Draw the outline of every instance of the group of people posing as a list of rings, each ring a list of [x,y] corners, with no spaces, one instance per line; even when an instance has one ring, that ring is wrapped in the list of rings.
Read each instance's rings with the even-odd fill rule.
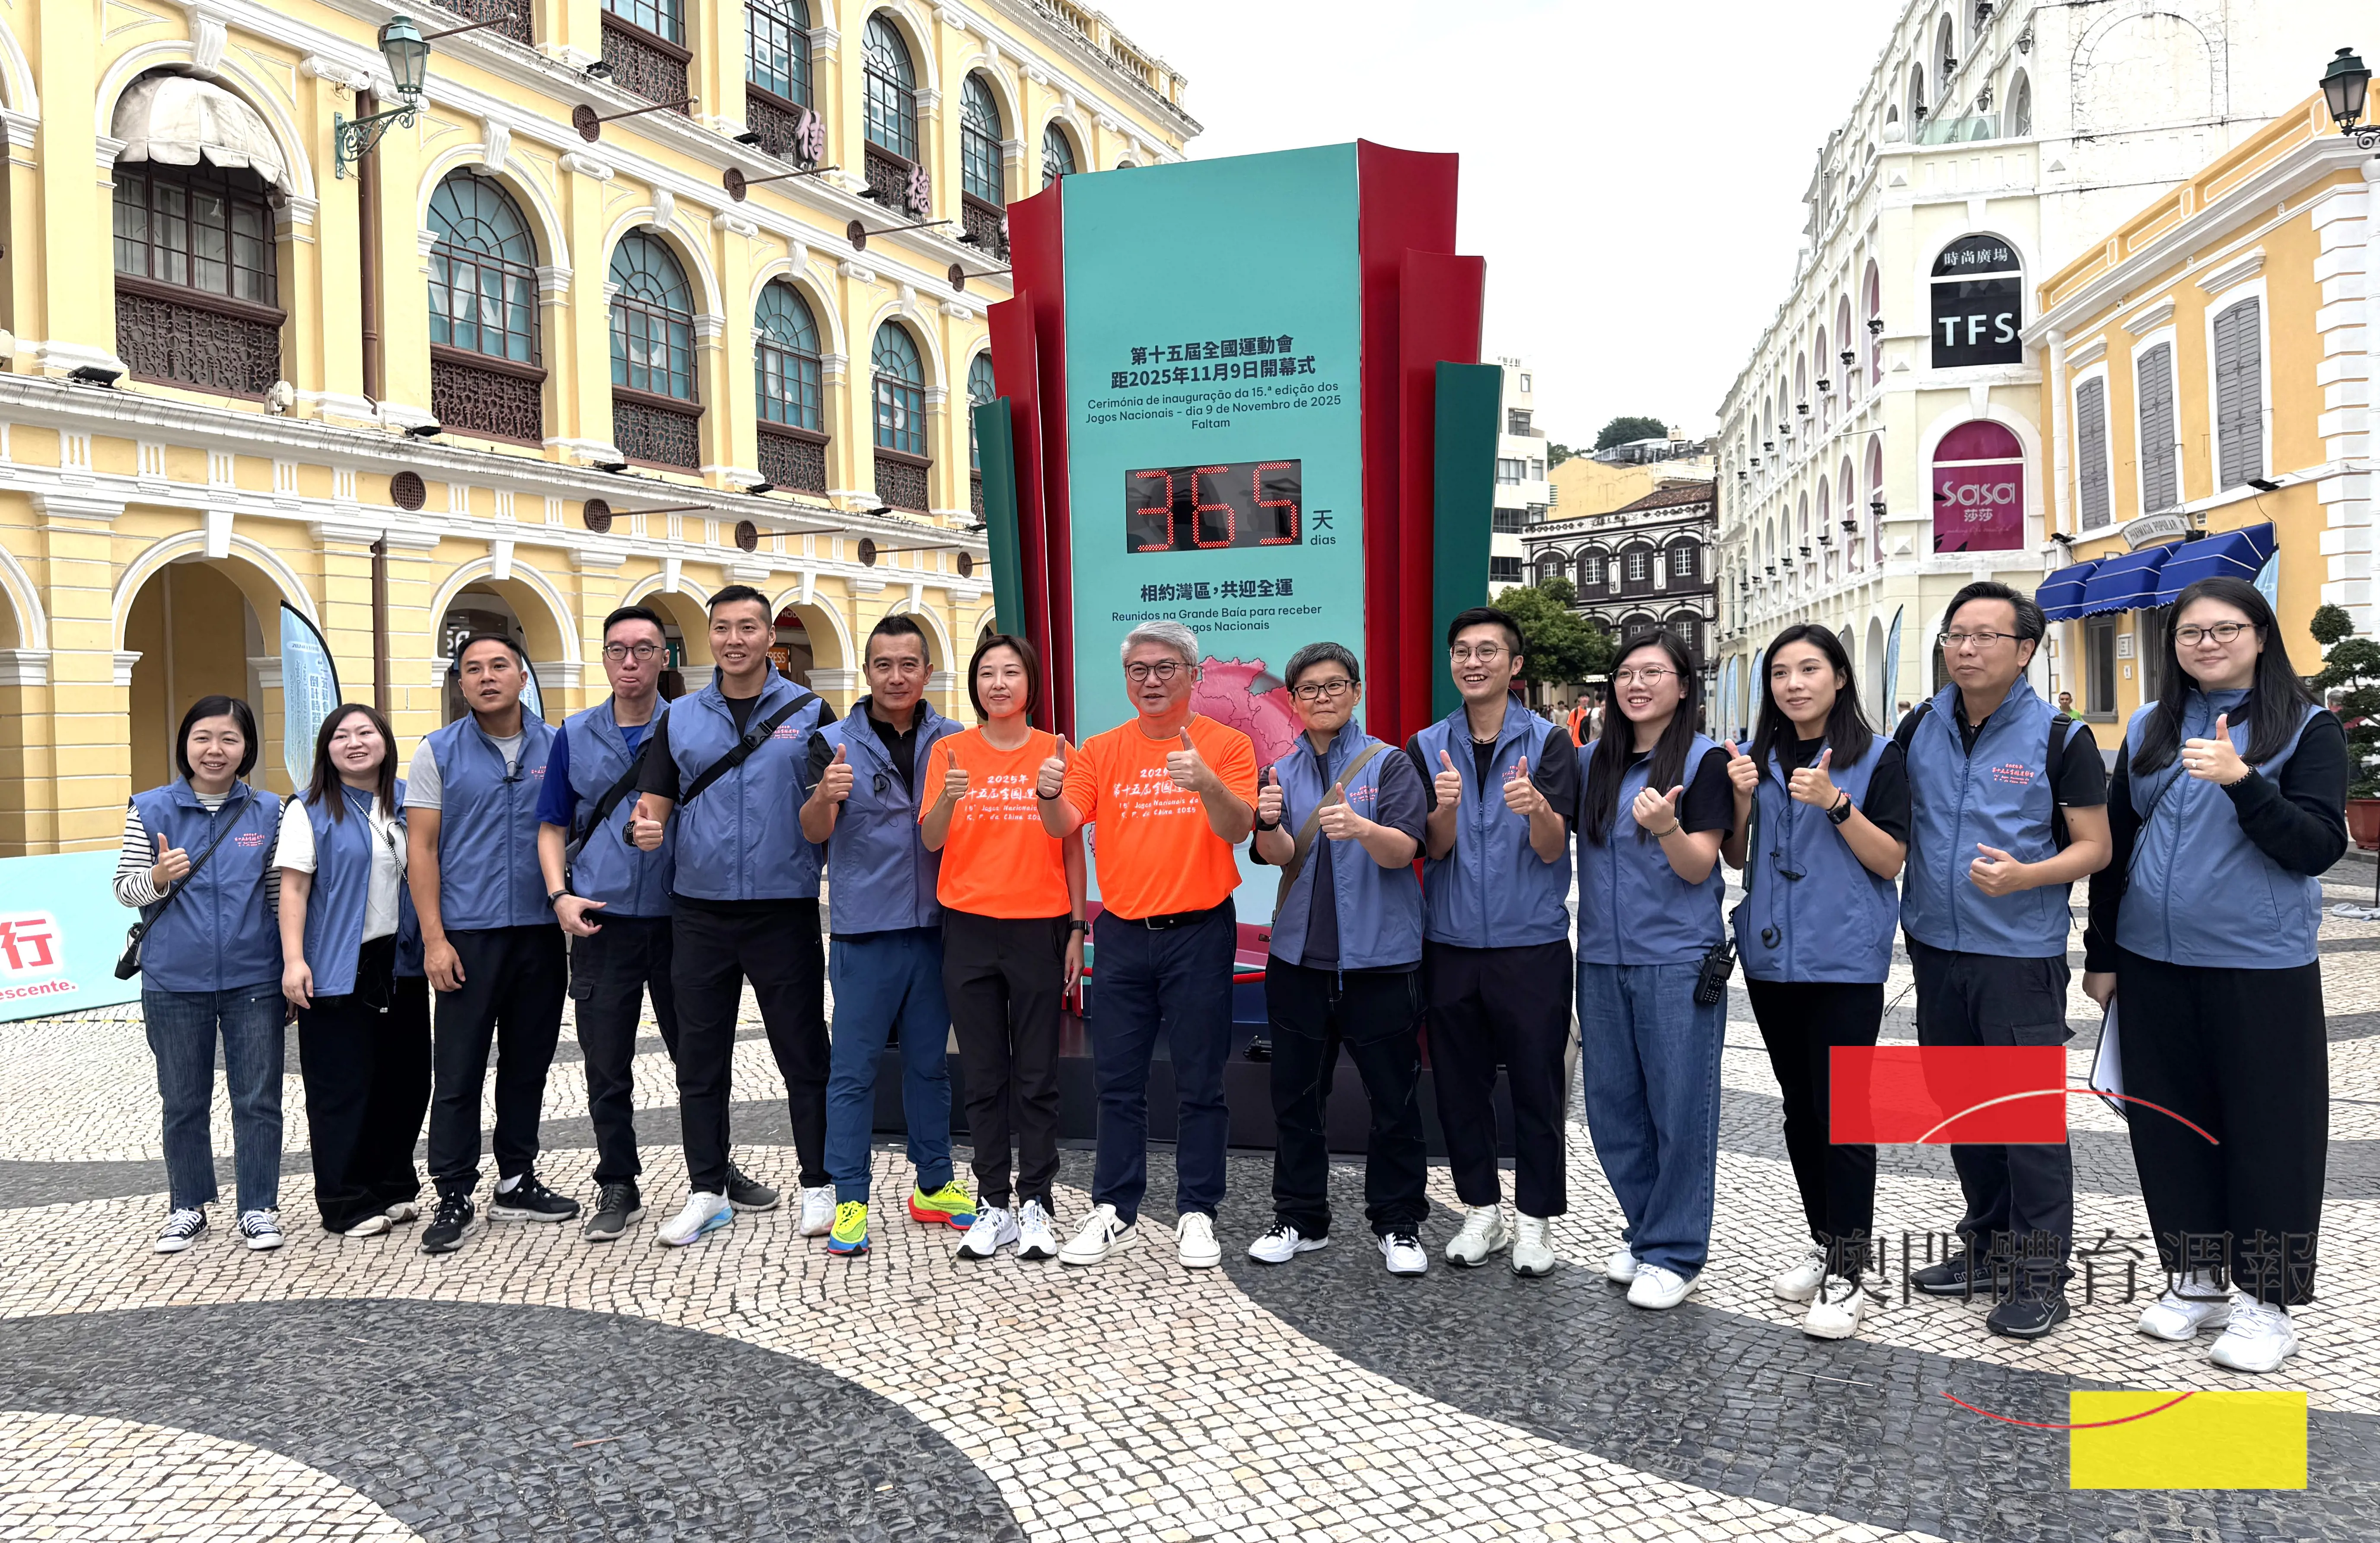
[[[1749,745],[1709,740],[1694,662],[1665,634],[1623,648],[1597,733],[1584,745],[1520,701],[1521,630],[1491,607],[1459,614],[1446,638],[1461,709],[1393,747],[1364,731],[1360,662],[1336,642],[1302,648],[1281,672],[1304,733],[1269,767],[1244,734],[1194,711],[1197,640],[1177,622],[1142,623],[1121,648],[1132,720],[1076,745],[1031,725],[1038,661],[1022,638],[988,637],[967,665],[973,727],[927,705],[928,650],[915,621],[891,615],[866,640],[867,694],[847,718],[771,669],[766,597],[733,585],[710,603],[714,679],[692,698],[662,701],[662,626],[638,606],[605,620],[608,699],[553,729],[522,713],[523,658],[503,636],[465,639],[454,667],[468,713],[427,737],[400,780],[386,723],[349,703],[322,724],[310,786],[285,805],[247,783],[258,739],[246,704],[210,697],[183,721],[174,783],[132,800],[116,893],[144,909],[144,1009],[164,1098],[171,1201],[159,1251],[189,1246],[215,1194],[206,1113],[218,1034],[232,1096],[241,1238],[276,1245],[282,1023],[295,1010],[322,1226],[366,1236],[420,1217],[413,1148],[426,1110],[434,1207],[421,1249],[455,1250],[478,1225],[482,1084],[496,1051],[493,1220],[567,1221],[584,1209],[538,1178],[539,1116],[566,994],[573,1002],[598,1156],[588,1239],[616,1240],[644,1217],[630,1076],[646,996],[675,1073],[689,1196],[653,1235],[683,1246],[781,1198],[729,1160],[736,1009],[748,982],[787,1092],[801,1230],[845,1257],[868,1251],[876,1068],[896,1039],[915,1222],[964,1230],[958,1254],[1094,1264],[1140,1243],[1152,1058],[1163,1036],[1178,1100],[1173,1243],[1184,1267],[1220,1263],[1240,844],[1281,874],[1265,974],[1276,1130],[1272,1223],[1247,1253],[1283,1265],[1330,1240],[1327,1100],[1343,1049],[1370,1101],[1365,1212],[1387,1271],[1426,1271],[1425,1051],[1461,1216],[1444,1259],[1542,1276],[1557,1264],[1550,1221],[1566,1211],[1566,1066],[1574,1005],[1586,1122],[1626,1224],[1602,1269],[1644,1309],[1683,1303],[1706,1264],[1715,1202],[1728,978],[1740,951],[1811,1241],[1773,1280],[1819,1338],[1857,1331],[1872,1250],[1876,1149],[1829,1139],[1830,1051],[1876,1043],[1896,932],[1906,938],[1923,1045],[2063,1045],[2071,885],[2090,881],[2084,990],[2123,1003],[2125,1087],[2163,1111],[2129,1123],[2168,1283],[2140,1328],[2178,1342],[2218,1328],[2217,1362],[2268,1372],[2296,1351],[2289,1308],[2310,1300],[2327,1136],[2325,1039],[2315,951],[2320,875],[2343,852],[2346,739],[2291,669],[2269,606],[2251,585],[2210,578],[2179,599],[2157,699],[2133,716],[2111,779],[2088,732],[2026,684],[2045,619],[2022,593],[1978,582],[1953,599],[1939,640],[1949,685],[1881,735],[1863,714],[1843,645],[1823,626],[1789,626],[1763,654],[1767,681]],[[1955,1249],[1913,1275],[1927,1294],[1988,1298],[1993,1332],[2036,1338],[2064,1321],[2074,1200],[2064,1144],[1953,1147],[1966,1204]],[[1093,940],[1089,1037],[1099,1103],[1090,1209],[1060,1242],[1057,1065],[1062,1002],[1083,975]],[[976,1194],[953,1174],[946,1044],[956,1037]],[[1509,1090],[1513,1206],[1505,1211],[1495,1097],[1500,1069]],[[1095,833],[1099,915],[1087,922],[1085,830]],[[1742,875],[1730,949],[1723,864]]]

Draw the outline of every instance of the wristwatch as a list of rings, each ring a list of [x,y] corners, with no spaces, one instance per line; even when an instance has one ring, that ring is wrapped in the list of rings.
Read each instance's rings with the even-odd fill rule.
[[[560,898],[573,893],[566,886],[550,892],[546,897],[550,907]]]
[[[1840,826],[1847,822],[1852,809],[1852,801],[1849,792],[1844,792],[1834,806],[1828,810],[1828,817],[1834,825]]]
[[[1070,933],[1081,932],[1086,934],[1089,930],[1090,925],[1087,919],[1078,917],[1070,919]]]

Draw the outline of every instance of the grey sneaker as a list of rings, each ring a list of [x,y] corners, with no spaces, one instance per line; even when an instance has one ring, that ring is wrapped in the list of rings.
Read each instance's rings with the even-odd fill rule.
[[[782,1197],[779,1189],[752,1179],[739,1169],[730,1165],[725,1192],[731,1207],[738,1212],[764,1212],[772,1210],[780,1205]]]
[[[600,1186],[596,1209],[582,1230],[582,1237],[590,1242],[614,1241],[645,1216],[638,1187],[631,1183],[612,1183]]]

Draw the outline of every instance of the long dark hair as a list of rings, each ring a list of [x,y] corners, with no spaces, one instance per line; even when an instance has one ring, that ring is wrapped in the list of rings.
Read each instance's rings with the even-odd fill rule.
[[[1797,643],[1805,643],[1819,650],[1839,677],[1837,694],[1825,727],[1825,746],[1844,755],[1843,766],[1857,761],[1868,749],[1875,734],[1859,703],[1852,662],[1837,633],[1821,625],[1805,623],[1787,626],[1772,640],[1761,656],[1764,674],[1780,649]],[[1770,752],[1800,732],[1778,704],[1767,680],[1764,679],[1750,753],[1766,774]]]
[[[235,780],[245,779],[253,769],[260,756],[261,742],[253,711],[244,699],[219,694],[199,698],[185,713],[176,731],[172,752],[173,765],[186,782],[194,779],[187,744],[194,726],[204,719],[229,716],[244,738],[244,752],[235,772]]]
[[[2305,708],[2317,700],[2292,667],[2270,605],[2252,583],[2232,577],[2213,577],[2191,583],[2177,598],[2171,614],[2177,620],[2196,600],[2212,600],[2235,608],[2248,618],[2262,644],[2250,693],[2251,734],[2244,759],[2259,765],[2282,752],[2298,730]],[[2182,668],[2173,626],[2165,628],[2162,690],[2155,708],[2143,723],[2139,748],[2129,762],[2131,774],[2154,773],[2172,762],[2180,750],[2180,729],[2190,694],[2200,686]]]
[[[1695,734],[1702,703],[1700,679],[1682,644],[1665,630],[1623,646],[1613,667],[1614,683],[1606,706],[1603,726],[1591,757],[1583,805],[1582,827],[1589,842],[1600,845],[1616,822],[1619,789],[1628,765],[1634,756],[1634,725],[1619,705],[1618,672],[1634,653],[1649,649],[1660,649],[1681,679],[1683,696],[1651,753],[1647,784],[1665,791],[1684,782],[1686,758]],[[1648,840],[1648,832],[1639,827],[1638,840]]]
[[[331,759],[330,747],[334,733],[352,716],[362,715],[374,726],[383,740],[384,755],[378,770],[375,792],[383,808],[395,810],[397,751],[388,722],[371,706],[355,701],[340,705],[325,717],[317,733],[312,775],[305,798],[317,807],[327,807],[334,821],[344,821],[347,808],[344,782]]]

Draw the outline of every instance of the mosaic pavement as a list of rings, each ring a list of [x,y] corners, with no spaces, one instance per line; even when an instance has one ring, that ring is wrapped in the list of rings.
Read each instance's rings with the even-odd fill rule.
[[[290,1062],[283,1200],[289,1246],[261,1256],[229,1244],[225,1208],[199,1248],[163,1259],[146,1250],[164,1201],[152,1072],[131,1014],[0,1026],[11,1106],[0,1152],[0,1539],[2349,1539],[2380,1526],[2380,924],[2325,918],[2334,1105],[2322,1298],[2298,1315],[2304,1351],[2285,1378],[2259,1384],[2132,1332],[2144,1218],[2121,1124],[2095,1102],[2074,1102],[2078,1231],[2098,1240],[2090,1303],[2048,1341],[2024,1345],[1984,1334],[1981,1306],[1886,1294],[1853,1342],[1809,1342],[1765,1281],[1801,1241],[1773,1083],[1740,989],[1731,997],[1714,1261],[1688,1306],[1665,1316],[1633,1311],[1595,1269],[1620,1224],[1582,1124],[1571,1127],[1571,1210],[1556,1228],[1563,1267],[1541,1282],[1434,1262],[1454,1222],[1451,1185],[1434,1169],[1427,1277],[1388,1279],[1362,1229],[1359,1170],[1333,1173],[1343,1233],[1329,1249],[1268,1270],[1238,1252],[1268,1219],[1269,1159],[1233,1157],[1222,1270],[1184,1272],[1172,1259],[1169,1161],[1153,1160],[1147,1245],[1097,1270],[955,1258],[956,1234],[880,1218],[876,1249],[856,1264],[832,1260],[783,1213],[748,1217],[691,1251],[582,1244],[572,1228],[487,1224],[455,1256],[424,1259],[410,1234],[344,1241],[312,1231],[302,1094]],[[2215,1388],[2301,1386],[2311,1398],[2310,1486],[2304,1492],[2071,1493],[2061,1437],[1970,1415],[1943,1393],[2024,1419],[2058,1420],[2070,1387]],[[1878,1188],[1879,1230],[1921,1240],[1961,1209],[1945,1152],[1888,1150]],[[781,1085],[757,1032],[737,1048],[739,1160],[764,1178],[790,1181]],[[636,1068],[649,1197],[662,1213],[684,1192],[669,1064],[654,1037]],[[584,1193],[593,1152],[568,1035],[544,1105],[548,1181]],[[1067,1221],[1087,1209],[1087,1153],[1067,1153],[1057,1201]],[[2369,901],[2373,866],[2351,858],[2329,883],[2329,901]],[[1904,971],[1888,990],[1888,1036],[1911,1038]],[[896,1151],[879,1152],[880,1195],[907,1182]],[[227,1110],[214,1123],[229,1182]],[[2076,989],[2072,1022],[2096,1020]],[[2069,1059],[2088,1067],[2088,1028]]]

